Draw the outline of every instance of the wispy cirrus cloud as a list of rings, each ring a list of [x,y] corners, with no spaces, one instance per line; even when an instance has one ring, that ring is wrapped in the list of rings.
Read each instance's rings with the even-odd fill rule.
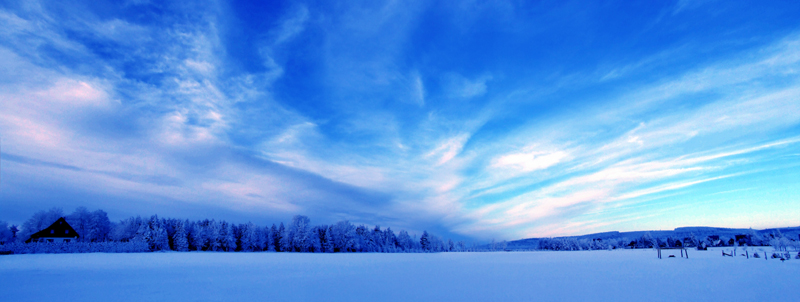
[[[536,186],[544,180],[535,176],[510,178],[510,183],[501,182],[470,196],[474,199],[485,199],[487,195],[500,196],[507,194],[506,200],[475,208],[476,229],[488,229],[487,224],[506,231],[521,225],[536,225],[544,218],[570,212],[578,205],[591,209],[624,204],[645,196],[680,189],[742,175],[749,169],[758,170],[757,166],[741,170],[745,162],[762,160],[751,155],[766,150],[796,149],[796,137],[764,142],[759,136],[772,131],[781,131],[798,123],[798,96],[793,84],[776,87],[760,87],[751,83],[754,79],[788,78],[788,83],[796,83],[796,61],[791,56],[796,52],[794,36],[766,48],[765,54],[750,61],[722,62],[717,66],[702,67],[652,88],[646,86],[619,99],[627,105],[611,111],[604,105],[598,118],[567,123],[558,126],[572,129],[565,134],[579,133],[589,127],[624,119],[641,121],[630,130],[618,132],[617,136],[578,143],[578,147],[567,138],[561,138],[564,149],[569,148],[569,160],[562,163],[567,153],[560,151],[533,151],[530,147],[496,157],[491,168],[512,167],[524,172],[536,171],[556,166],[555,176],[547,177],[556,180],[552,185]],[[686,94],[703,93],[707,91],[718,93],[712,100],[704,99],[696,106],[674,110],[671,105],[694,97]],[[563,230],[548,224],[523,230],[554,235]],[[726,150],[708,153],[702,145],[709,141],[714,148]],[[663,110],[672,113],[652,114],[654,110]],[[765,68],[778,60],[778,68]],[[654,91],[662,91],[671,95],[659,95]],[[526,133],[537,133],[538,129],[532,128]]]
[[[212,11],[200,18],[203,22],[183,23],[187,20],[177,20],[167,28],[134,25],[122,20],[103,21],[88,12],[69,22],[63,22],[48,10],[25,11],[25,18],[4,10],[3,17],[7,26],[4,36],[16,38],[1,49],[5,54],[3,79],[18,79],[4,82],[3,104],[0,113],[3,117],[3,152],[13,157],[24,156],[31,159],[4,164],[4,173],[18,176],[19,181],[39,177],[51,185],[85,189],[103,198],[138,195],[144,207],[158,200],[172,200],[242,209],[257,209],[276,212],[265,216],[279,217],[287,213],[317,213],[309,204],[336,196],[345,205],[358,195],[376,197],[367,190],[348,189],[347,185],[329,181],[310,172],[280,166],[237,149],[231,139],[252,125],[243,125],[251,114],[268,110],[265,133],[258,136],[285,144],[297,144],[304,139],[302,126],[312,124],[300,115],[271,100],[269,86],[280,77],[282,69],[269,57],[265,57],[266,72],[230,77],[218,23],[221,18]],[[302,8],[296,16],[287,19],[265,45],[275,48],[301,31],[309,12]],[[110,59],[64,34],[62,23],[102,43],[122,43]],[[37,58],[21,57],[19,53],[36,54],[41,44],[48,44],[71,57],[51,68],[39,64],[54,57]],[[75,65],[88,64],[107,70],[99,73],[70,69],[65,63]],[[140,64],[132,70],[118,61],[122,55]],[[29,171],[27,167],[43,160],[54,163],[40,166],[41,172]],[[127,34],[145,34],[148,38],[124,39]],[[18,190],[6,190],[10,195],[25,194]],[[32,36],[40,42],[36,44],[25,43]],[[102,134],[104,127],[110,127],[111,135]],[[242,103],[254,112],[241,111]],[[349,190],[350,194],[338,194],[335,190]],[[178,181],[151,181],[170,178]],[[258,110],[248,105],[256,102]]]
[[[533,5],[505,3],[447,5],[389,2],[335,5],[294,3],[277,7],[253,7],[220,1],[192,3],[109,5],[108,11],[98,12],[88,4],[35,3],[0,9],[0,132],[3,142],[4,208],[60,204],[28,192],[84,194],[111,213],[152,214],[153,205],[175,210],[161,215],[208,217],[212,209],[225,209],[231,217],[274,220],[304,213],[325,224],[340,219],[482,239],[558,235],[649,226],[667,229],[672,214],[697,223],[727,222],[742,214],[741,201],[712,219],[689,209],[703,204],[695,199],[742,187],[753,188],[746,194],[765,194],[791,186],[770,184],[768,173],[795,180],[789,168],[796,164],[800,95],[800,43],[795,28],[770,29],[763,22],[716,36],[720,28],[686,17],[704,12],[679,3],[637,13],[649,18],[625,18],[602,7],[575,15],[575,3]],[[629,25],[616,27],[594,20],[607,14]],[[772,18],[785,18],[783,9],[763,13]],[[63,206],[81,205],[78,197]]]

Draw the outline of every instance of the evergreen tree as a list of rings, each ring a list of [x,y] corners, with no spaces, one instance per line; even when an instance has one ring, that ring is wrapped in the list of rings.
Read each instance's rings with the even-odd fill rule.
[[[164,225],[161,220],[160,221],[156,215],[153,215],[148,225],[151,232],[151,240],[150,242],[151,246],[151,250],[169,250],[169,238]]]
[[[95,242],[103,242],[109,240],[109,235],[111,231],[111,223],[106,212],[98,209],[98,210],[92,212],[91,215],[90,227],[91,231],[90,237],[90,241]]]
[[[281,222],[281,229],[277,228],[275,224],[273,224],[270,230],[270,232],[272,236],[272,240],[274,251],[279,252],[280,250],[280,243],[281,235],[280,235],[283,231],[283,227]]]
[[[254,226],[255,230],[254,234],[256,242],[256,251],[263,251],[267,249],[268,247],[268,237],[267,239],[268,232],[266,232],[265,228],[264,228],[260,226]]]
[[[10,228],[9,228],[12,233],[12,237],[15,241],[16,240],[18,232],[20,231],[19,227],[16,225],[11,225]]]
[[[206,236],[205,241],[208,242],[208,251],[219,251],[221,247],[221,243],[222,241],[220,237],[220,225],[215,220],[211,220],[209,223],[205,233]]]
[[[150,251],[156,251],[169,249],[169,238],[164,228],[162,227],[161,222],[156,215],[153,215],[147,222],[142,224],[137,232],[136,240],[146,243]]]
[[[322,248],[324,252],[329,253],[335,252],[334,251],[334,246],[332,234],[333,233],[332,226],[329,226],[326,230],[324,235],[324,239]]]
[[[279,247],[280,247],[279,251],[283,252],[287,252],[292,251],[291,248],[290,240],[291,238],[291,234],[287,234],[287,231],[282,222],[281,222],[278,230],[279,242]]]
[[[322,247],[320,237],[321,234],[320,227],[313,227],[309,232],[307,238],[308,241],[307,246],[307,250],[310,252],[321,252]]]
[[[220,226],[220,238],[221,240],[220,244],[220,248],[224,251],[235,251],[236,247],[236,241],[233,230],[230,224],[223,220]]]
[[[193,241],[195,224],[187,219],[182,222],[183,224],[185,234],[186,232],[187,242],[187,249],[190,250],[195,250],[194,243]]]
[[[752,229],[750,229],[750,244],[756,246],[760,246],[764,245],[764,240],[763,238],[759,233]]]
[[[290,225],[291,242],[286,242],[292,249],[296,251],[303,252],[307,251],[310,245],[309,230],[310,220],[308,217],[301,215],[297,215],[293,217],[291,227]]]
[[[254,227],[252,223],[245,224],[240,227],[242,234],[240,245],[241,245],[241,250],[247,252],[251,252],[257,250],[257,242]]]
[[[136,236],[139,229],[142,223],[142,218],[139,216],[135,217],[131,217],[127,219],[121,221],[113,227],[110,233],[110,239],[115,241],[126,242],[130,241]]]
[[[7,222],[3,221],[0,221],[0,244],[2,244],[9,243],[13,241],[13,234],[11,230],[8,226]]]
[[[263,249],[262,250],[266,251],[270,251],[270,250],[274,251],[274,242],[272,233],[273,234],[272,230],[274,227],[274,223],[272,228],[266,227],[263,229],[264,241]]]
[[[370,233],[365,225],[360,225],[355,228],[355,243],[354,250],[358,252],[369,252],[367,243]]]
[[[378,252],[385,252],[385,241],[383,237],[383,233],[378,225],[376,225],[372,232],[371,237],[370,235],[371,242],[370,242],[373,248],[373,251]]]
[[[467,248],[466,247],[466,243],[463,241],[458,241],[457,245],[458,251],[465,252]]]
[[[431,247],[430,242],[430,235],[426,232],[428,231],[424,231],[423,234],[420,239],[420,245],[423,251],[430,251]]]
[[[192,235],[192,241],[194,245],[195,250],[200,251],[207,249],[207,240],[206,242],[207,237],[205,233],[208,225],[208,220],[204,220],[206,221],[201,221],[195,224],[194,225],[194,229]]]
[[[384,240],[384,246],[385,246],[387,250],[385,251],[390,252],[396,252],[397,248],[397,238],[391,229],[387,227],[387,228],[384,232],[383,236]]]
[[[398,239],[397,237],[398,244],[401,250],[405,252],[410,252],[412,248],[412,240],[408,233],[404,230],[399,231]]]
[[[187,235],[185,230],[184,223],[178,220],[178,225],[176,226],[176,230],[173,236],[173,243],[176,251],[182,251],[180,252],[188,251],[189,247]]]

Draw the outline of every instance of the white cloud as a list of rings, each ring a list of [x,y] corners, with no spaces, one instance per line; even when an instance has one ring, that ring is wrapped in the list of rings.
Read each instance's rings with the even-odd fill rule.
[[[559,163],[569,155],[565,152],[561,151],[553,151],[549,152],[545,151],[523,151],[525,152],[515,153],[504,155],[494,160],[493,167],[504,168],[512,168],[520,170],[524,172],[529,172],[539,170],[546,169]]]
[[[568,222],[554,230],[574,232],[603,223],[582,216],[588,212],[735,176],[733,159],[750,158],[753,152],[792,145],[797,139],[763,141],[800,123],[800,89],[796,89],[800,58],[800,40],[795,36],[759,52],[756,59],[737,59],[710,65],[642,87],[625,87],[629,92],[583,103],[569,112],[534,118],[517,130],[480,127],[488,121],[501,121],[514,105],[502,97],[481,108],[477,98],[494,94],[493,76],[450,73],[439,79],[447,99],[471,99],[477,111],[459,115],[434,106],[436,82],[420,68],[405,66],[397,61],[416,25],[417,11],[397,1],[371,8],[356,6],[334,19],[299,6],[260,42],[266,72],[230,77],[219,20],[212,13],[198,22],[161,31],[119,20],[101,21],[89,18],[62,25],[48,17],[26,19],[0,10],[0,36],[16,49],[1,48],[0,128],[5,150],[77,169],[42,168],[41,179],[118,195],[153,195],[188,202],[205,199],[225,200],[231,207],[260,207],[281,211],[302,211],[319,205],[306,200],[339,200],[338,191],[325,192],[328,185],[388,194],[386,207],[410,216],[429,217],[473,237],[500,231],[512,236],[538,230],[554,232],[553,218]],[[341,97],[330,102],[338,126],[329,120],[308,118],[275,101],[270,88],[284,73],[280,55],[312,24],[320,27],[323,87],[335,87],[324,93]],[[57,30],[61,26],[101,39],[119,42],[130,56],[141,60],[160,80],[127,79],[125,73]],[[216,156],[217,147],[230,152],[257,152],[284,171],[261,170],[224,159],[210,163],[195,159],[187,169],[177,158],[190,158],[206,151]],[[128,137],[103,136],[85,129],[89,113],[113,120],[128,112],[141,113]],[[91,68],[95,73],[48,65],[48,59],[35,51],[44,44]],[[601,80],[618,79],[661,59],[655,58],[613,69]],[[147,182],[141,179],[161,176],[184,181],[181,185]],[[543,95],[556,94],[578,76],[563,81]],[[410,112],[395,113],[380,106],[393,107],[397,101]],[[41,173],[17,163],[13,173]],[[262,106],[251,112],[240,109],[250,101]],[[255,146],[237,145],[237,134]],[[368,45],[369,51],[353,50],[352,45]],[[524,118],[525,112],[514,112],[515,117]],[[138,38],[125,44],[126,36]],[[335,135],[360,139],[336,139]],[[307,180],[319,176],[319,184]],[[413,120],[426,114],[431,118]]]
[[[276,35],[273,44],[278,45],[282,44],[288,41],[292,38],[300,34],[305,28],[305,26],[309,18],[309,10],[304,6],[300,6],[294,13],[294,14],[283,21],[277,30]]]
[[[456,136],[449,138],[440,143],[437,147],[425,155],[426,158],[435,157],[433,158],[438,158],[436,165],[442,165],[450,161],[461,152],[464,144],[466,143],[470,136],[469,134],[461,134]]]
[[[478,205],[464,209],[463,216],[471,221],[460,226],[459,232],[518,232],[519,236],[553,234],[549,220],[578,219],[597,209],[639,202],[648,196],[659,196],[749,173],[743,162],[760,161],[754,153],[767,150],[774,152],[796,142],[796,137],[765,142],[761,136],[770,137],[769,133],[781,133],[800,123],[800,92],[795,88],[798,46],[797,39],[791,37],[763,49],[760,57],[712,64],[651,86],[641,87],[596,107],[587,107],[563,117],[549,117],[550,123],[532,123],[525,128],[471,152],[481,153],[475,158],[491,158],[484,173],[473,174],[475,178],[465,177],[457,191],[465,192],[462,199]],[[681,107],[698,93],[712,93],[716,96],[698,105]],[[520,144],[534,146],[563,146],[558,148],[528,147],[515,152],[496,152]],[[596,227],[603,223],[597,221],[561,230],[573,232]],[[529,174],[492,174],[494,170],[541,171]],[[764,85],[777,78],[780,85]],[[632,128],[617,128],[622,124],[629,124]],[[560,169],[547,169],[561,164]]]
[[[421,78],[418,72],[413,73],[411,78],[412,84],[412,98],[421,106],[425,106],[425,89]]]
[[[444,76],[444,81],[447,92],[447,96],[451,97],[467,99],[484,95],[487,91],[487,84],[493,77],[489,75],[485,75],[472,79],[468,79],[457,73],[449,73]]]

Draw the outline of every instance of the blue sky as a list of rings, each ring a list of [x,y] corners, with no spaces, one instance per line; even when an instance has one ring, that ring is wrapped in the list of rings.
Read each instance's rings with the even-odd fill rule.
[[[444,236],[485,240],[580,234],[613,230],[670,229],[681,226],[766,227],[800,225],[800,23],[800,3],[772,0],[755,5],[744,1],[608,1],[600,4],[583,1],[366,1],[362,3],[206,1],[155,2],[143,1],[2,1],[0,5],[0,138],[2,142],[0,219],[20,224],[35,211],[56,206],[70,212],[77,206],[107,210],[111,219],[150,214],[194,219],[213,218],[264,224],[288,220],[295,214],[307,214],[315,224],[342,220],[420,232],[425,229]]]

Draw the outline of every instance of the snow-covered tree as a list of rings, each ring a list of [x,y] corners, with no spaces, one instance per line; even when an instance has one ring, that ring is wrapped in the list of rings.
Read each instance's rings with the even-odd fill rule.
[[[98,210],[92,212],[91,215],[90,228],[91,232],[89,235],[89,241],[94,242],[101,242],[109,240],[109,234],[111,230],[111,223],[106,212],[98,209]]]
[[[757,232],[751,228],[749,231],[750,232],[749,237],[750,245],[756,246],[760,246],[764,245],[763,242],[764,240],[762,235],[758,232]]]
[[[22,229],[18,235],[17,238],[18,241],[25,241],[33,234],[48,227],[57,220],[62,217],[64,217],[63,209],[54,207],[47,211],[38,211],[29,219],[22,225]]]
[[[4,221],[0,221],[0,244],[3,244],[12,242],[13,238],[13,234],[8,226],[8,223]]]
[[[639,241],[638,246],[644,248],[648,248],[656,246],[658,244],[656,240],[651,234],[650,232],[645,232],[642,236]]]
[[[334,240],[332,236],[333,231],[332,226],[329,226],[326,230],[324,235],[324,239],[322,248],[324,252],[329,253],[335,252],[334,251]]]
[[[377,224],[370,235],[370,245],[371,245],[374,252],[385,252],[385,241],[383,237],[383,233],[378,225]]]
[[[463,251],[467,251],[467,246],[465,242],[463,241],[458,241],[457,247],[458,245],[458,251],[465,252]]]
[[[310,245],[309,230],[310,220],[307,216],[299,215],[295,215],[293,219],[289,229],[289,234],[292,234],[291,242],[287,242],[291,249],[296,251],[303,252],[307,251]]]
[[[10,228],[9,228],[12,233],[12,237],[15,241],[20,230],[18,226],[16,225],[11,225]]]
[[[263,237],[262,251],[269,251],[274,250],[271,228],[267,227],[263,227],[265,228],[259,228],[261,231],[261,235],[259,235]]]
[[[230,224],[223,220],[220,225],[219,233],[220,245],[220,249],[224,251],[234,251],[236,248],[236,241],[233,230]]]
[[[273,224],[270,229],[270,232],[272,240],[272,244],[274,251],[279,252],[280,250],[280,234],[283,232],[277,228],[275,224]]]
[[[107,241],[109,234],[111,228],[107,213],[101,210],[97,210],[93,212],[88,211],[85,207],[79,207],[72,213],[65,217],[67,221],[80,236],[77,241],[86,242],[98,242]]]
[[[285,237],[286,234],[286,230],[282,222],[281,222],[277,230],[275,238],[275,250],[279,252],[284,251],[285,251],[286,241]]]
[[[294,235],[293,228],[289,227],[290,228],[283,228],[283,232],[282,230],[280,237],[281,235],[280,243],[281,251],[286,252],[292,252],[294,251],[294,247],[293,243]],[[280,226],[283,226],[282,222]]]
[[[116,251],[155,251],[172,249],[179,251],[197,250],[216,251],[262,251],[266,250],[308,252],[417,252],[422,251],[433,252],[469,250],[463,242],[455,243],[451,240],[442,239],[426,232],[418,241],[416,236],[412,237],[404,230],[397,235],[389,228],[382,230],[379,225],[372,228],[362,225],[355,226],[348,221],[341,221],[333,225],[312,226],[308,217],[297,214],[286,228],[282,222],[279,227],[260,227],[251,223],[234,225],[225,221],[203,220],[194,222],[172,218],[159,218],[156,214],[148,218],[132,217],[113,224],[108,221],[107,215],[102,209],[92,212],[81,206],[68,216],[63,216],[63,211],[57,208],[38,212],[26,223],[27,235],[47,226],[60,217],[65,217],[81,236],[81,242],[67,249],[79,251],[106,251],[110,249],[96,248],[101,245],[79,245],[86,243],[103,243],[109,241],[126,244]],[[0,222],[0,244],[10,241],[8,225]],[[581,247],[588,244],[582,241],[577,244]],[[46,252],[58,252],[53,249]]]
[[[368,244],[369,238],[370,233],[367,227],[363,225],[358,225],[355,229],[356,236],[354,236],[355,242],[354,251],[361,252],[370,252]]]
[[[110,239],[114,241],[125,242],[129,241],[135,237],[138,230],[142,223],[142,218],[139,216],[122,220],[114,225],[111,230]]]
[[[410,252],[412,248],[413,245],[412,240],[408,233],[404,230],[401,230],[398,235],[397,239],[398,245],[402,251],[406,252]]]
[[[357,247],[356,238],[355,227],[348,221],[340,221],[332,227],[332,232],[331,236],[333,241],[334,251],[339,252],[352,252],[356,251],[356,245]]]
[[[205,234],[206,236],[206,242],[208,242],[208,251],[217,251],[221,250],[222,242],[223,238],[220,237],[220,224],[214,220],[211,220],[208,224]]]
[[[89,223],[91,219],[91,215],[89,211],[84,207],[78,207],[73,213],[65,217],[66,220],[69,224],[80,236],[77,241],[91,241],[87,239],[89,231]]]
[[[430,251],[431,247],[430,242],[430,235],[426,232],[428,231],[424,231],[422,236],[420,238],[420,245],[423,251]],[[493,242],[494,244],[494,239]]]
[[[241,247],[243,251],[247,251],[250,252],[255,251],[259,251],[263,250],[264,241],[262,233],[258,227],[251,223],[247,223],[249,224],[242,225]]]
[[[156,215],[153,215],[147,222],[142,224],[136,234],[135,240],[146,243],[151,251],[168,250],[169,248],[169,239],[166,231],[163,227],[160,221]]]
[[[206,234],[209,221],[205,220],[206,221],[201,221],[194,224],[194,228],[190,238],[195,250],[200,251],[208,249],[208,243]]]
[[[391,228],[387,227],[383,234],[384,242],[385,252],[396,252],[397,250],[397,238]]]
[[[189,249],[188,237],[187,236],[184,225],[184,222],[178,221],[175,232],[173,236],[173,244],[176,251],[188,251]]]
[[[320,237],[324,233],[320,227],[316,226],[311,228],[306,237],[307,239],[307,252],[322,252],[322,246]]]

